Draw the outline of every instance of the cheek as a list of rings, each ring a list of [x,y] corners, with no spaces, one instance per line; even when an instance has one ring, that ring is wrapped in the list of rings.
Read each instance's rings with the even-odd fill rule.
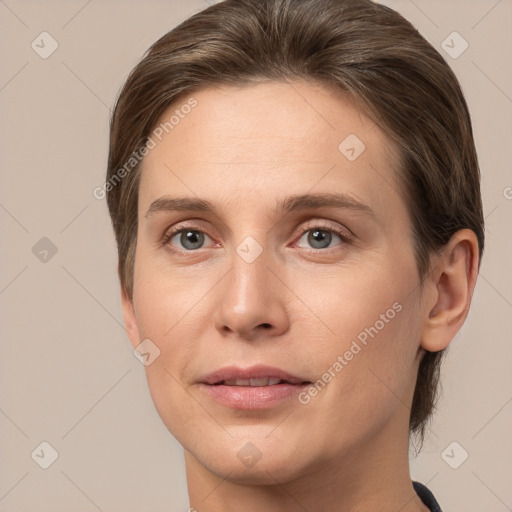
[[[296,298],[292,302],[294,306],[290,312],[292,321],[301,324],[299,332],[305,331],[314,336],[323,354],[335,352],[349,348],[352,340],[366,341],[384,338],[395,331],[403,330],[403,317],[413,317],[411,300],[417,300],[415,291],[416,277],[414,262],[407,259],[397,262],[395,258],[380,256],[364,263],[339,266],[320,272],[306,272],[296,271],[287,275],[286,280],[290,283]],[[394,336],[394,344],[404,341],[405,337],[397,332]]]
[[[354,405],[375,399],[375,406],[379,408],[379,402],[388,396],[402,396],[409,381],[414,365],[419,343],[418,325],[414,317],[416,309],[411,303],[390,300],[379,304],[367,304],[363,311],[348,311],[346,316],[339,315],[336,332],[340,333],[335,338],[323,339],[316,352],[318,356],[316,367],[318,378],[325,381],[330,379],[329,375],[335,374],[333,390],[337,389],[336,394],[341,393],[344,399],[354,400]]]
[[[187,314],[194,305],[188,293],[183,294],[179,287],[171,286],[165,280],[152,277],[148,274],[146,280],[141,272],[141,278],[134,290],[134,300],[141,339],[150,339],[160,349],[160,354],[151,365],[145,367],[148,388],[156,410],[165,425],[172,435],[179,439],[186,438],[187,431],[198,412],[191,407],[191,398],[186,387],[184,375],[194,354],[192,354],[193,344],[189,341],[197,337],[193,330],[194,324],[190,322]]]
[[[400,265],[391,264],[386,267],[384,263],[353,272],[342,272],[328,280],[311,277],[307,304],[318,316],[321,322],[305,318],[303,329],[314,337],[315,347],[314,362],[319,391],[311,399],[311,405],[317,409],[321,422],[329,420],[322,413],[338,416],[339,422],[351,421],[358,424],[362,432],[371,426],[380,424],[400,403],[410,391],[409,386],[416,367],[416,357],[420,341],[421,319],[419,313],[419,290],[416,286],[416,273],[413,261],[405,261]],[[323,293],[313,294],[310,289],[323,289]],[[319,336],[312,333],[320,327],[323,335]],[[303,288],[301,293],[308,294],[307,289]]]
[[[153,260],[142,252],[135,270],[134,301],[140,339],[149,339],[158,346],[160,354],[151,365],[146,367],[146,373],[149,389],[156,408],[168,428],[181,428],[180,425],[187,424],[192,410],[190,406],[191,399],[187,387],[190,380],[190,363],[201,358],[200,345],[196,341],[204,338],[203,329],[211,323],[211,315],[207,307],[207,297],[213,279],[200,279],[195,275],[177,268],[170,272],[165,263]],[[175,418],[182,418],[178,423]]]
[[[341,455],[355,445],[364,443],[390,424],[407,426],[414,381],[415,357],[418,343],[414,339],[414,334],[410,324],[410,316],[414,311],[408,304],[404,304],[401,310],[384,325],[374,319],[371,324],[359,331],[359,326],[352,331],[364,335],[350,337],[339,340],[337,348],[331,349],[328,356],[324,355],[320,364],[317,363],[318,375],[314,387],[320,389],[308,397],[303,397],[304,411],[307,416],[307,430],[313,432],[323,432],[315,441],[325,448],[321,452],[330,453],[336,452]]]
[[[201,313],[201,304],[205,297],[211,284],[207,279],[200,279],[198,276],[179,268],[170,268],[164,259],[148,256],[142,250],[135,268],[134,291],[134,300],[138,326],[140,334],[152,339],[159,340],[163,344],[160,349],[165,350],[187,322],[190,323],[190,317]]]

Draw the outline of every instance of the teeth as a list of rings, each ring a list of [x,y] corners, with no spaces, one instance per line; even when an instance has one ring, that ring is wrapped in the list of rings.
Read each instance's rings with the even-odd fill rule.
[[[282,381],[280,380],[282,379],[276,378],[262,377],[264,378],[242,379],[235,379],[227,380],[223,382],[224,385],[233,386],[264,386],[275,385]]]

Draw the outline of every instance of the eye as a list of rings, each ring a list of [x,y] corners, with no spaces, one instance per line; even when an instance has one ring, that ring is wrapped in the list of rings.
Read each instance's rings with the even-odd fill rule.
[[[202,248],[206,238],[211,238],[200,230],[185,227],[181,227],[180,229],[173,230],[166,234],[162,243],[176,246],[177,241],[183,246],[177,248],[186,251],[193,251]]]
[[[349,235],[341,231],[330,228],[326,228],[321,226],[316,226],[308,229],[304,232],[299,240],[299,245],[305,237],[307,243],[315,250],[329,248],[332,241],[338,238],[342,242],[336,245],[341,245],[350,241]]]
[[[304,231],[298,241],[299,246],[305,243],[309,245],[312,250],[322,250],[341,245],[350,242],[351,238],[350,234],[341,230],[330,227],[320,226],[312,226]],[[207,239],[212,240],[207,234],[194,226],[189,227],[181,225],[170,230],[163,238],[162,244],[170,246],[171,250],[177,249],[178,251],[191,252],[195,251],[204,247]],[[334,245],[330,245],[338,238],[340,243]]]

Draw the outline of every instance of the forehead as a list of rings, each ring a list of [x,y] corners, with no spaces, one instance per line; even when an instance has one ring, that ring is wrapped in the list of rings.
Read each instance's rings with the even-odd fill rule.
[[[246,193],[282,194],[286,192],[304,193],[312,189],[326,191],[337,189],[374,203],[381,203],[385,194],[392,201],[400,200],[396,181],[393,148],[386,135],[341,92],[332,91],[320,85],[304,82],[265,82],[260,84],[241,87],[219,86],[203,89],[187,97],[183,96],[162,114],[151,136],[155,144],[143,161],[140,189],[141,206],[166,193],[206,196],[217,195],[243,200]]]

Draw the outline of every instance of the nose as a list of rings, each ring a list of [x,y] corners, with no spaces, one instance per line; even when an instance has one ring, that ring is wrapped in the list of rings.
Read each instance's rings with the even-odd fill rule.
[[[238,253],[234,253],[232,269],[227,273],[218,290],[219,294],[215,314],[215,324],[218,331],[224,336],[232,336],[248,340],[265,339],[283,334],[289,329],[289,316],[285,306],[286,294],[290,293],[283,281],[278,269],[271,268],[269,259],[264,251],[256,260],[249,263],[240,257]]]

